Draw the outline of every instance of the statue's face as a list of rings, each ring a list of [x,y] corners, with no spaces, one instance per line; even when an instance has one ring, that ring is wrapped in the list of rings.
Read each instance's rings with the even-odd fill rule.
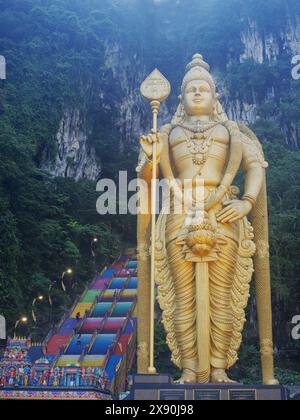
[[[196,116],[211,115],[213,111],[214,103],[215,99],[211,88],[209,84],[205,81],[197,80],[188,83],[185,89],[184,96],[184,106],[187,114],[191,116]]]

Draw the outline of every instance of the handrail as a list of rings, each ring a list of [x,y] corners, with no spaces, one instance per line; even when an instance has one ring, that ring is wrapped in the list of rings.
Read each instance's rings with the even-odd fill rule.
[[[124,320],[123,325],[121,329],[121,330],[123,334],[125,330],[128,322],[128,321],[132,318],[128,316],[128,312]]]
[[[95,275],[95,279],[96,278],[100,276],[100,278],[107,269],[107,266],[105,266],[99,274]]]
[[[78,324],[74,330],[75,333],[79,333],[83,325],[83,324],[87,317],[87,314],[85,313],[79,324]]]
[[[51,328],[48,333],[44,340],[42,345],[44,346],[42,347],[47,347],[48,344],[54,334],[55,334],[56,328]]]
[[[97,295],[96,300],[95,306],[97,303],[100,303],[105,291],[108,289],[104,289],[100,291],[99,295]],[[92,308],[94,309],[94,305]]]
[[[115,369],[114,380],[115,378],[114,385],[114,394],[118,396],[121,390],[121,387],[124,382],[125,379],[126,381],[126,371],[125,369],[125,375],[123,375],[124,367],[126,369],[126,365],[124,359],[124,358],[120,360],[120,361],[116,367]],[[123,378],[124,376],[124,380]]]
[[[115,351],[119,343],[120,339],[122,335],[122,333],[120,329],[116,335],[115,339],[111,346],[112,346],[112,352],[116,352]]]
[[[93,334],[91,339],[89,343],[86,347],[87,347],[87,353],[88,355],[95,342],[97,338],[98,334],[97,329]]]
[[[108,311],[109,316],[110,318],[116,306],[118,301],[116,296],[115,298],[114,296],[114,299],[110,308]]]
[[[78,363],[81,363],[83,360],[87,352],[86,351],[86,347],[88,346],[85,346],[84,349],[83,349],[81,354],[78,360]]]
[[[51,370],[54,366],[55,368],[55,366],[58,361],[58,360],[61,356],[61,352],[59,352],[55,357],[52,364],[50,368]]]
[[[109,361],[111,354],[112,356],[112,350],[110,345],[106,354],[106,356],[104,360],[103,365],[104,366],[103,369],[104,370],[106,369],[108,361]]]
[[[63,353],[64,355],[65,353],[68,349],[72,341],[75,337],[75,336],[79,334],[75,334],[75,333],[71,335],[68,342],[64,348]]]
[[[108,318],[108,311],[107,311],[103,319],[102,320],[98,330],[99,332],[99,334],[101,334],[104,327],[105,323]]]
[[[134,312],[136,308],[137,304],[137,297],[135,297],[132,303],[133,303],[130,311],[131,312],[131,316],[134,317]]]

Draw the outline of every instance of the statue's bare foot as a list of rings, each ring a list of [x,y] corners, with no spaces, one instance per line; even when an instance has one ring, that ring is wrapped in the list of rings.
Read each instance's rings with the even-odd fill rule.
[[[224,369],[213,369],[211,375],[211,379],[212,383],[222,383],[227,384],[225,383],[231,384],[235,384],[236,382],[230,379]]]
[[[264,381],[264,385],[274,386],[278,386],[279,385],[279,381],[275,378],[272,378]]]
[[[195,383],[197,382],[197,378],[196,374],[192,371],[188,369],[185,369],[180,379],[174,382],[177,384],[184,384]]]

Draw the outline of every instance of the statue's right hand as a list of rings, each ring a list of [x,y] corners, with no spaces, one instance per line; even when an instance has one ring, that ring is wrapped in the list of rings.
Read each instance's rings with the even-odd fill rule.
[[[156,143],[157,145],[157,161],[160,158],[162,149],[161,141],[159,133],[155,133],[153,129],[150,134],[146,136],[141,136],[139,140],[142,148],[148,159],[152,159],[153,149],[153,144]]]

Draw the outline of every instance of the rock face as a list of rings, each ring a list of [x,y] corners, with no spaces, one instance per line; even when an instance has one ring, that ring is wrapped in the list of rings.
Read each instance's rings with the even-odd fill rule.
[[[282,57],[286,57],[286,60],[292,60],[292,57],[300,53],[300,20],[298,16],[289,16],[284,27],[280,30],[273,33],[269,31],[263,31],[259,30],[257,22],[248,20],[245,30],[241,34],[241,40],[244,46],[244,51],[240,58],[241,63],[250,60],[259,64],[267,64],[271,65],[276,63]],[[257,119],[257,103],[254,96],[252,103],[239,100],[232,100],[227,96],[227,105],[226,109],[230,117],[252,125]],[[295,124],[291,122],[289,123],[281,124],[282,131],[286,138],[287,144],[294,148],[299,148],[300,141],[299,136],[299,132]],[[275,101],[280,102],[281,98],[276,96],[274,85],[267,94],[266,101]],[[280,120],[279,114],[276,118]]]
[[[143,80],[143,73],[145,73],[145,64],[135,55],[130,59],[124,48],[120,45],[116,44],[106,43],[105,56],[105,66],[106,70],[111,72],[115,83],[118,87],[120,93],[120,103],[111,105],[117,109],[118,114],[114,122],[119,131],[121,140],[120,147],[125,150],[125,144],[130,144],[138,138],[142,131],[143,121],[145,118],[143,111],[143,101],[139,92],[139,87]]]
[[[78,109],[74,109],[65,111],[60,124],[57,134],[57,147],[58,151],[55,161],[51,162],[44,162],[41,168],[58,177],[71,177],[77,180],[83,178],[91,180],[95,180],[99,177],[101,170],[100,166],[96,159],[95,150],[88,145],[88,133],[86,128],[85,128]]]
[[[248,20],[247,29],[241,33],[241,40],[244,45],[245,49],[244,53],[241,56],[241,61],[249,60],[250,59],[261,64],[265,62],[271,63],[278,60],[278,58],[285,53],[289,55],[295,55],[299,53],[300,39],[300,21],[296,15],[293,19],[289,17],[286,23],[285,28],[275,33],[268,32],[266,33],[261,32],[258,27],[257,22]]]
[[[259,30],[257,22],[248,20],[246,27],[241,33],[241,40],[244,47],[244,51],[239,58],[241,63],[250,60],[259,64],[270,64],[275,63],[284,55],[291,58],[295,55],[299,54],[300,50],[300,21],[297,16],[293,18],[289,17],[284,28],[277,32],[263,32]],[[254,123],[257,117],[257,104],[254,99],[252,103],[243,102],[236,100],[231,100],[228,97],[228,104],[227,111],[231,117],[249,123]],[[272,88],[266,99],[271,100],[275,97],[274,91]]]
[[[109,83],[94,87],[94,92],[101,100],[97,116],[101,121],[101,115],[107,114],[111,116],[107,126],[114,130],[113,136],[119,153],[137,150],[137,137],[149,129],[151,120],[151,114],[148,106],[140,96],[139,87],[145,76],[153,69],[154,61],[150,63],[143,51],[144,45],[141,37],[139,46],[132,52],[124,40],[113,41],[105,40],[104,45],[104,57],[101,78]],[[72,177],[77,180],[83,178],[96,180],[101,172],[101,156],[97,147],[97,157],[94,147],[90,146],[90,139],[96,134],[93,130],[93,124],[86,115],[81,115],[78,109],[69,109],[64,112],[57,133],[57,155],[54,161],[42,163],[42,167],[56,176]],[[272,65],[283,57],[289,60],[300,51],[300,20],[298,16],[288,17],[283,27],[272,30],[265,28],[261,29],[255,20],[246,19],[243,24],[243,28],[240,33],[240,40],[243,46],[243,52],[236,58],[242,63],[249,61],[262,65]],[[260,104],[255,91],[251,92],[247,100],[238,95],[233,98],[227,90],[223,78],[225,73],[219,72],[217,67],[212,69],[217,71],[217,84],[223,95],[222,101],[229,118],[250,124],[256,123],[258,116],[257,108]],[[299,133],[294,123],[281,123],[281,129],[289,145],[293,147],[300,145]],[[167,103],[163,105],[160,112],[160,124],[169,121],[176,108],[177,98],[175,94]],[[270,86],[263,101],[267,102],[282,101],[274,86]],[[182,62],[177,63],[183,70],[186,63],[186,52],[181,44],[178,56],[182,58]],[[170,36],[171,42],[178,44],[173,32]],[[178,86],[178,80],[172,80],[172,87]],[[280,121],[280,115],[274,115],[274,121]],[[165,49],[172,46],[166,43]]]
[[[280,48],[279,41],[281,45],[283,40],[280,40],[272,34],[263,34],[258,30],[257,23],[253,21],[249,21],[246,30],[241,33],[241,40],[244,45],[245,49],[244,53],[241,56],[241,62],[250,59],[256,62],[261,64],[265,62],[265,60],[271,62],[277,59],[280,53]]]

